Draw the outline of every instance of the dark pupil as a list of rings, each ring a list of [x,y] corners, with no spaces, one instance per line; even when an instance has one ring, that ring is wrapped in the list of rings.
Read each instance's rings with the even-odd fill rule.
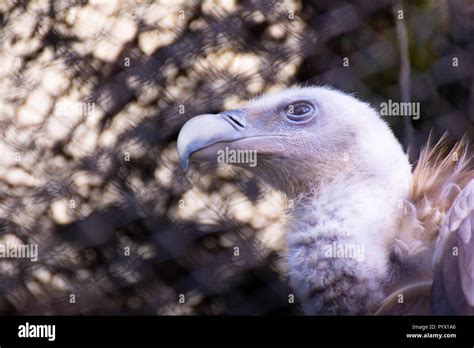
[[[295,105],[293,109],[293,114],[296,115],[302,115],[307,113],[311,110],[310,109],[307,105],[303,105],[299,104],[301,105]]]

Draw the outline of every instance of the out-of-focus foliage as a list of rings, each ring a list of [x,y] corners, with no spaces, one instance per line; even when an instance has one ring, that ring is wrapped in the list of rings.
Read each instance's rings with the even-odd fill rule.
[[[286,200],[244,172],[225,167],[195,168],[185,175],[178,167],[175,140],[181,126],[192,116],[237,107],[254,95],[296,84],[330,84],[370,102],[375,107],[387,99],[400,100],[399,72],[400,59],[394,15],[402,4],[389,1],[231,1],[10,1],[0,1],[0,243],[39,245],[39,262],[22,259],[0,259],[0,314],[240,314],[299,313],[298,306],[288,301],[291,291],[286,283],[283,261],[280,257]],[[438,134],[447,131],[455,140],[473,129],[474,115],[474,4],[468,0],[405,1],[403,21],[409,36],[411,99],[421,103],[421,119],[412,122],[417,145],[424,141],[431,130]],[[387,119],[402,139],[401,118]]]

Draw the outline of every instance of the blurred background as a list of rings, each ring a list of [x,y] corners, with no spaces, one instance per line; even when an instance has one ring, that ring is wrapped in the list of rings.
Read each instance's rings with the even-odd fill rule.
[[[469,0],[399,1],[384,0],[256,1],[219,0],[187,1],[42,0],[26,1],[1,0],[0,9],[0,245],[37,244],[40,259],[0,258],[0,314],[300,314],[297,298],[293,303],[282,260],[284,220],[288,202],[245,172],[231,167],[195,167],[185,174],[177,165],[176,138],[180,128],[189,118],[201,113],[215,113],[242,105],[247,98],[293,85],[332,85],[365,100],[377,109],[387,100],[420,102],[421,119],[386,117],[402,143],[416,153],[432,131],[437,137],[446,131],[454,142],[467,133],[472,137],[474,124],[474,2]]]

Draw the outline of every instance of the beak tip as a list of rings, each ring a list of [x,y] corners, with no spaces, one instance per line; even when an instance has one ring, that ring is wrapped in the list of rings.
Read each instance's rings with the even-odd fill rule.
[[[187,171],[188,167],[188,158],[184,157],[180,159],[180,164],[181,168],[185,171]]]
[[[189,150],[187,145],[186,142],[186,137],[184,136],[182,131],[178,136],[177,143],[177,149],[179,164],[181,168],[185,171],[188,169],[189,154]]]

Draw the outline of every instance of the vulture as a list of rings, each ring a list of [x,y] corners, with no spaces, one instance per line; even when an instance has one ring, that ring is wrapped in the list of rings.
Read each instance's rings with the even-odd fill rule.
[[[295,202],[287,212],[285,236],[285,258],[288,268],[288,280],[305,314],[332,315],[368,315],[435,314],[474,315],[474,173],[471,146],[466,137],[450,148],[445,135],[437,142],[429,141],[421,151],[413,170],[408,156],[388,125],[371,105],[334,88],[319,87],[295,87],[253,98],[241,109],[195,116],[185,123],[178,134],[177,147],[181,167],[187,169],[190,161],[217,161],[222,152],[242,154],[249,150],[256,154],[256,165],[250,165],[243,160],[230,163],[247,169]]]

